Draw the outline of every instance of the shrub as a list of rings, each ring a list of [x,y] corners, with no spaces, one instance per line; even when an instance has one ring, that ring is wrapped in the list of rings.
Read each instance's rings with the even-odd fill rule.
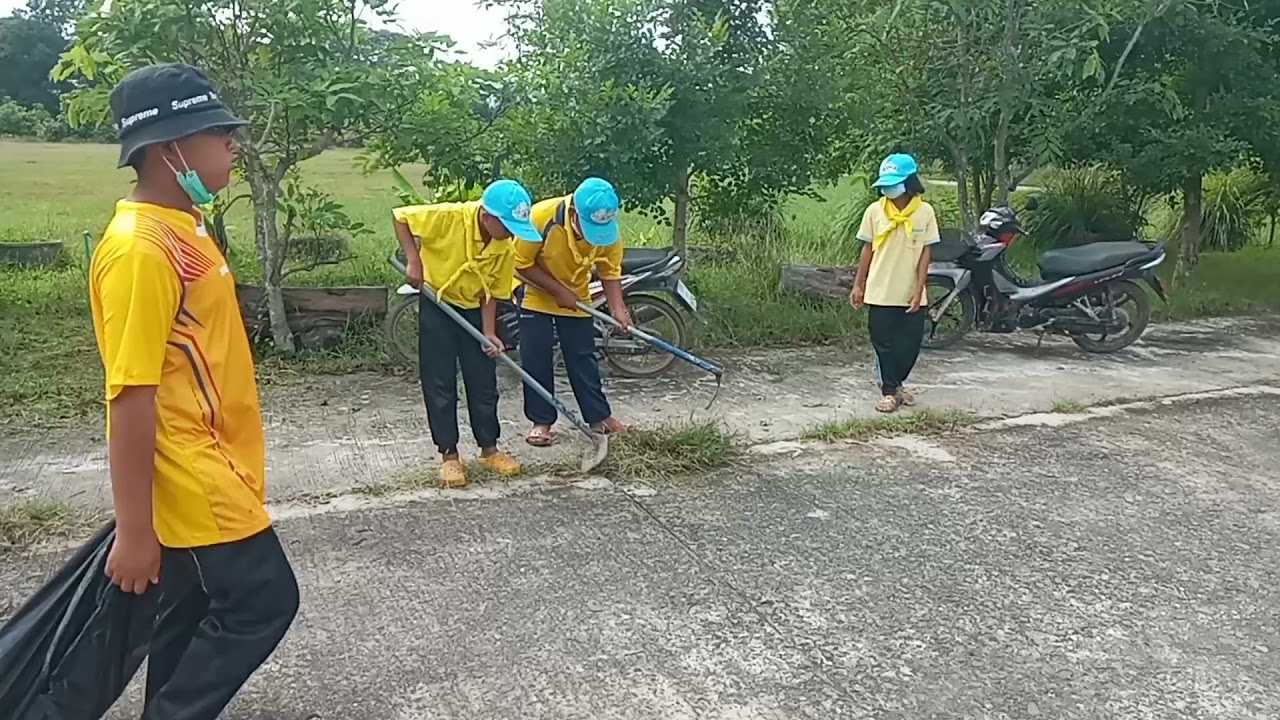
[[[1268,188],[1267,177],[1253,167],[1246,165],[1227,172],[1217,172],[1204,177],[1201,235],[1201,248],[1205,251],[1233,252],[1242,249],[1253,239],[1255,231],[1266,216],[1263,197]]]
[[[28,107],[10,99],[0,98],[0,136],[16,137],[26,139],[36,139],[47,142],[83,141],[114,142],[115,138],[109,126],[100,127],[89,125],[73,129],[68,123],[64,114],[52,115],[43,106],[35,105]]]
[[[40,137],[47,123],[52,120],[52,116],[42,106],[26,107],[13,100],[7,99],[0,99],[0,136],[10,136],[24,138],[35,138]]]
[[[1026,213],[1023,219],[1031,243],[1041,250],[1107,240],[1124,240],[1134,238],[1143,221],[1142,201],[1121,179],[1119,173],[1098,165],[1057,170],[1046,175],[1043,192],[1036,194],[1040,205],[1035,211]]]
[[[849,244],[854,244],[866,208],[878,198],[878,194],[870,187],[870,178],[856,176],[852,179],[853,187],[853,192],[841,203],[836,216],[836,225],[833,229],[833,234],[843,242]]]

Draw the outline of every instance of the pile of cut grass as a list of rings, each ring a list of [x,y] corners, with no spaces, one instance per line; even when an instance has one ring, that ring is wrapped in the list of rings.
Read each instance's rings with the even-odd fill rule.
[[[832,442],[842,440],[863,441],[875,438],[909,434],[926,435],[936,435],[974,424],[979,419],[973,414],[965,411],[922,408],[913,412],[865,418],[856,418],[823,424],[804,433],[804,439]]]

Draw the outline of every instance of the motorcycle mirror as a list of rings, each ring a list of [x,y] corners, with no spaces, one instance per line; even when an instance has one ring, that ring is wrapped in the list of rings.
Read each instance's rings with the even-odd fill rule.
[[[1025,206],[1026,210],[1029,210],[1033,211],[1037,209],[1039,205],[1039,201],[1036,196],[1032,196],[1027,199]]]

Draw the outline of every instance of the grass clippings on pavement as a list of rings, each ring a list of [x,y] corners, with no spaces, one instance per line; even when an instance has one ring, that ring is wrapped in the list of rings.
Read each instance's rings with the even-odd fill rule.
[[[737,455],[737,449],[730,433],[722,425],[708,422],[661,426],[653,429],[633,430],[611,437],[608,456],[600,472],[611,479],[651,479],[664,480],[695,475],[724,468],[731,464]]]
[[[867,418],[858,418],[822,424],[804,433],[803,439],[830,442],[841,440],[851,440],[858,441],[881,437],[910,434],[931,435],[943,433],[973,424],[979,420],[977,416],[966,411],[956,410],[939,410],[924,408],[911,412]]]
[[[610,437],[608,454],[603,464],[590,473],[614,480],[665,480],[696,475],[724,468],[732,463],[738,452],[731,435],[720,425],[712,423],[694,423],[628,431]],[[371,497],[385,497],[393,494],[441,488],[437,465],[428,465],[398,475],[389,480],[358,487],[355,492]],[[574,477],[582,474],[576,456],[555,462],[524,464],[522,477],[546,475],[561,477]],[[465,463],[469,486],[508,480],[472,459]]]
[[[47,499],[31,499],[0,505],[0,554],[19,551],[51,540],[72,538],[87,534],[107,519],[107,514],[78,508],[63,502]]]

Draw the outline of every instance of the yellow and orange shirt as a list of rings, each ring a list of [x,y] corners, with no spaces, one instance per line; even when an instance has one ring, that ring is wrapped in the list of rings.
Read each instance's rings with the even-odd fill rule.
[[[94,328],[105,374],[109,437],[111,423],[109,403],[128,386],[156,386],[156,445],[152,495],[154,528],[162,545],[176,548],[196,547],[235,541],[254,535],[271,525],[264,504],[265,444],[252,353],[238,305],[235,282],[221,252],[193,215],[183,211],[123,200],[92,257],[89,289]]]
[[[531,221],[543,235],[542,242],[532,242],[516,239],[516,270],[522,270],[539,264],[587,304],[591,301],[589,288],[593,268],[601,280],[617,280],[621,278],[624,244],[621,239],[609,246],[595,246],[578,237],[572,226],[572,195],[540,201],[532,206]],[[521,308],[548,314],[567,316],[587,316],[582,310],[561,308],[551,294],[530,285],[526,289]]]

